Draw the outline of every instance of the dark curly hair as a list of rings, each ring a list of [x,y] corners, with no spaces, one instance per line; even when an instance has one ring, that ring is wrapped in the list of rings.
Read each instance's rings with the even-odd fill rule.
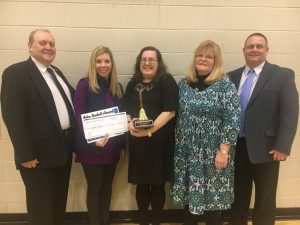
[[[159,50],[156,48],[152,46],[147,46],[142,49],[141,50],[136,59],[136,62],[134,68],[134,73],[132,77],[132,80],[134,84],[138,84],[137,83],[142,81],[143,77],[143,75],[140,69],[140,63],[142,55],[145,51],[153,51],[157,54],[156,55],[158,62],[158,66],[156,74],[153,79],[153,82],[155,82],[159,80],[163,76],[168,74],[167,69],[167,68],[164,62],[161,54]]]

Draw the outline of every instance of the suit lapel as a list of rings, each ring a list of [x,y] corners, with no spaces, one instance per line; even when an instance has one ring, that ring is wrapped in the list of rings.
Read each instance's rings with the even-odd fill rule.
[[[50,117],[53,121],[58,129],[58,130],[62,130],[61,129],[60,123],[55,104],[51,91],[48,86],[45,80],[42,76],[42,75],[34,63],[31,59],[28,59],[27,64],[29,69],[29,73],[33,81],[33,82],[44,101],[45,104]]]
[[[74,90],[65,77],[61,71],[56,67],[52,65],[50,66],[55,69],[55,71],[61,78],[67,86],[70,92],[71,96],[71,100],[71,104],[75,93],[75,91]],[[72,127],[75,127],[76,125],[76,121],[74,108],[73,107],[72,115],[68,115],[70,116],[69,120],[70,118],[70,123]]]
[[[72,99],[74,95],[74,90],[73,88],[69,83],[66,78],[60,70],[56,67],[52,65],[51,64],[52,69],[53,67],[55,71],[61,78],[67,86],[68,87],[71,94]]]
[[[230,76],[232,81],[234,84],[236,88],[237,91],[239,88],[241,78],[243,70],[244,70],[244,67],[238,69],[232,73],[232,76]]]
[[[260,74],[256,84],[249,100],[249,102],[247,108],[252,104],[263,88],[266,84],[267,80],[270,78],[271,74],[269,71],[271,69],[271,65],[267,62],[266,62]]]

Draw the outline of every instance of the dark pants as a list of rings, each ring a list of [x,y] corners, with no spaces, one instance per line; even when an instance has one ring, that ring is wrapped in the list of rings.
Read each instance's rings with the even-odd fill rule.
[[[279,162],[275,162],[258,164],[254,164],[249,161],[246,144],[246,138],[238,138],[235,159],[235,181],[234,190],[235,198],[232,207],[232,225],[246,225],[247,223],[248,214],[251,197],[253,181],[255,186],[255,202],[253,214],[253,225],[275,225],[276,196],[279,170]]]
[[[20,168],[20,173],[23,181],[25,185],[26,193],[26,199],[29,222],[30,225],[62,225],[63,223],[66,206],[68,191],[70,172],[72,160],[71,161],[71,155],[69,160],[65,166],[56,168],[36,168],[32,169]]]
[[[150,221],[148,213],[148,209],[150,204],[151,204],[153,214],[152,221],[152,225],[156,225],[160,224],[161,216],[164,207],[165,199],[165,189],[164,184],[160,184],[162,185],[137,185],[136,190],[136,199],[138,207],[140,214],[140,223],[141,225],[145,225],[149,224]]]
[[[87,205],[90,221],[92,225],[109,224],[109,213],[111,198],[112,188],[112,184],[117,164],[117,161],[116,163],[104,165],[90,165],[82,164],[83,169],[84,171],[88,186],[87,191]]]
[[[220,210],[216,210],[218,211],[205,211],[203,216],[205,219],[205,224],[208,225],[221,225],[223,224],[221,220],[222,211]],[[183,221],[183,225],[197,225],[199,220],[200,215],[195,215],[190,213],[188,209],[188,206],[186,206],[185,209]]]

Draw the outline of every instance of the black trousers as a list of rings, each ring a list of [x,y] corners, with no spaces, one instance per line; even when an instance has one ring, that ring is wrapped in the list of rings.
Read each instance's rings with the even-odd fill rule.
[[[92,165],[82,164],[85,175],[87,182],[88,187],[87,188],[87,205],[90,221],[92,225],[109,224],[109,212],[111,200],[112,184],[117,164],[117,162],[112,164],[102,165]]]
[[[20,173],[25,186],[26,192],[26,199],[28,216],[30,225],[62,225],[63,223],[66,206],[68,191],[70,173],[72,161],[70,153],[70,158],[65,166],[56,168],[36,168],[32,169],[20,168]]]
[[[232,225],[247,225],[247,221],[252,191],[253,182],[255,186],[255,200],[253,216],[253,225],[275,225],[276,196],[279,171],[279,162],[275,162],[258,164],[254,164],[249,161],[245,138],[238,138],[235,159],[235,181],[234,190],[235,198],[232,207]]]
[[[138,184],[136,188],[136,199],[138,207],[140,213],[139,216],[139,220],[141,225],[145,225],[149,224],[150,220],[148,212],[149,205],[151,204],[153,216],[152,214],[152,225],[156,225],[160,224],[162,211],[163,211],[165,200],[165,186],[164,184],[154,185],[143,184],[143,185]]]

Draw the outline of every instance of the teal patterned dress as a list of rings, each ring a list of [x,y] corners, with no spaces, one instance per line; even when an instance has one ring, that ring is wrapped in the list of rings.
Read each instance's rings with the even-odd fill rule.
[[[190,213],[201,215],[206,211],[223,210],[229,209],[233,199],[234,166],[233,163],[235,146],[239,130],[240,115],[239,100],[236,90],[234,86],[229,79],[225,76],[202,91],[198,91],[197,88],[193,88],[188,84],[186,79],[179,81],[179,108],[175,134],[175,142],[174,171],[175,179],[172,185],[171,193],[172,199],[175,205],[180,206],[188,205]],[[214,165],[215,152],[219,149],[221,143],[232,144],[229,155],[228,164],[223,170],[217,170]]]

